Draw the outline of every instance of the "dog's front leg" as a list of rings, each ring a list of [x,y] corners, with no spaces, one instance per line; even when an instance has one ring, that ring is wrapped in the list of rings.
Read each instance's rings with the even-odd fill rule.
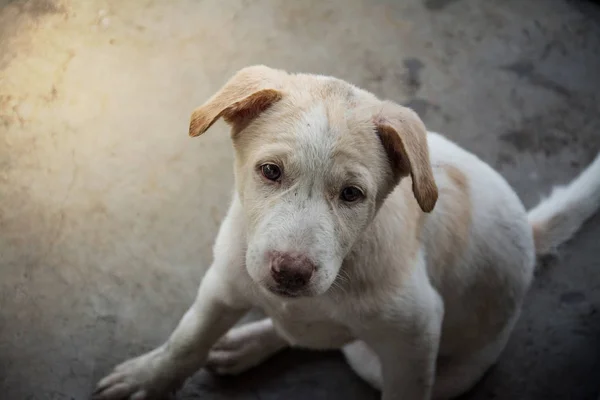
[[[113,372],[100,381],[93,396],[94,400],[147,400],[160,398],[167,392],[176,388],[190,375],[205,364],[211,348],[223,334],[229,330],[251,306],[238,284],[244,281],[243,262],[244,262],[242,230],[234,220],[236,203],[234,203],[223,223],[215,244],[214,261],[202,280],[195,301],[185,314],[170,337],[163,345],[152,351],[117,366]]]
[[[427,298],[411,299],[400,300],[390,308],[386,308],[382,313],[367,322],[359,335],[376,353],[381,363],[382,383],[382,400],[430,400],[435,377],[435,370],[438,351],[443,313],[443,304],[438,294],[431,288]]]

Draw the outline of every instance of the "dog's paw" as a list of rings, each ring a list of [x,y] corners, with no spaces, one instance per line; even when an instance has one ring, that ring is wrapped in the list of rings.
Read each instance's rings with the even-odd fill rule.
[[[160,398],[169,392],[177,383],[169,365],[168,358],[162,348],[158,348],[148,353],[120,364],[107,376],[99,382],[92,396],[92,400],[152,400]]]
[[[225,375],[236,375],[256,366],[278,351],[282,347],[270,341],[268,336],[259,324],[260,323],[251,323],[231,330],[215,344],[209,354],[206,367],[218,374]]]

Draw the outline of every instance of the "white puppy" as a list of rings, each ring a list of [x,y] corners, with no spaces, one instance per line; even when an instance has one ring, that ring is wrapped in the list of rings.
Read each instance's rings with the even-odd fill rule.
[[[382,399],[420,400],[453,398],[471,388],[499,356],[516,321],[533,274],[536,256],[547,252],[569,238],[600,205],[600,158],[564,190],[558,191],[529,213],[503,178],[481,160],[436,133],[428,133],[415,112],[396,104],[378,100],[374,95],[336,78],[304,74],[290,74],[259,65],[240,70],[219,92],[192,113],[190,136],[202,135],[220,116],[231,125],[234,149],[236,193],[214,245],[214,261],[200,285],[197,298],[165,345],[119,366],[98,384],[94,399],[154,399],[175,388],[198,368],[208,366],[221,373],[238,373],[255,365],[287,346],[321,349],[342,349],[350,365],[361,377],[382,391]],[[260,307],[270,318],[226,332],[252,307]]]

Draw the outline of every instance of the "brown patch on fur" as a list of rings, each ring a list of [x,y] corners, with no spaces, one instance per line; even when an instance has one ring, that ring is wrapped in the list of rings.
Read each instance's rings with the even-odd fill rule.
[[[468,246],[472,221],[472,205],[470,191],[470,187],[467,176],[459,169],[452,165],[447,164],[441,166],[447,178],[440,186],[440,199],[439,212],[443,214],[437,217],[441,219],[436,230],[427,234],[433,235],[429,239],[434,247],[430,253],[435,256],[431,264],[433,268],[439,269],[436,274],[440,279],[447,268],[453,267],[460,259]]]
[[[443,167],[446,173],[451,180],[455,185],[458,190],[463,194],[468,194],[469,189],[468,180],[464,173],[456,167],[452,165],[444,165]]]
[[[437,202],[438,192],[430,163],[427,141],[427,133],[424,125],[416,113],[409,109],[390,102],[384,102],[381,112],[373,119],[377,128],[384,146],[392,164],[397,181],[410,173],[413,184],[413,193],[423,212],[431,212]]]
[[[408,256],[407,260],[414,260],[421,246],[424,225],[426,218],[426,214],[423,213],[413,194],[413,183],[408,180],[405,182],[401,182],[397,190],[403,191],[404,206],[394,205],[397,208],[403,208],[404,221],[405,231],[415,232],[411,234],[406,233],[403,237],[402,244],[403,247],[401,251]]]
[[[470,235],[471,220],[472,216],[471,211],[472,208],[470,196],[470,190],[468,180],[464,173],[459,169],[451,165],[446,165],[444,168],[449,178],[454,184],[456,190],[455,211],[453,218],[454,222],[455,245],[457,246],[457,250],[465,250],[467,246]]]
[[[286,73],[263,66],[255,66],[242,69],[233,77],[214,95],[204,104],[193,111],[190,122],[189,135],[193,137],[199,136],[207,130],[222,116],[232,126],[234,135],[244,129],[250,121],[282,98],[282,94],[278,89]]]

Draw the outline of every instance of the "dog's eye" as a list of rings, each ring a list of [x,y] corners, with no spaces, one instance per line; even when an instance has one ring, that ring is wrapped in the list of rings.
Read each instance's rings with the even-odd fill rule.
[[[276,165],[271,163],[267,163],[265,164],[264,164],[260,167],[262,175],[267,179],[273,181],[277,181],[281,176],[281,169]]]
[[[340,197],[343,200],[347,202],[354,202],[361,198],[363,195],[362,191],[358,188],[354,186],[349,186],[344,188],[341,192]]]

